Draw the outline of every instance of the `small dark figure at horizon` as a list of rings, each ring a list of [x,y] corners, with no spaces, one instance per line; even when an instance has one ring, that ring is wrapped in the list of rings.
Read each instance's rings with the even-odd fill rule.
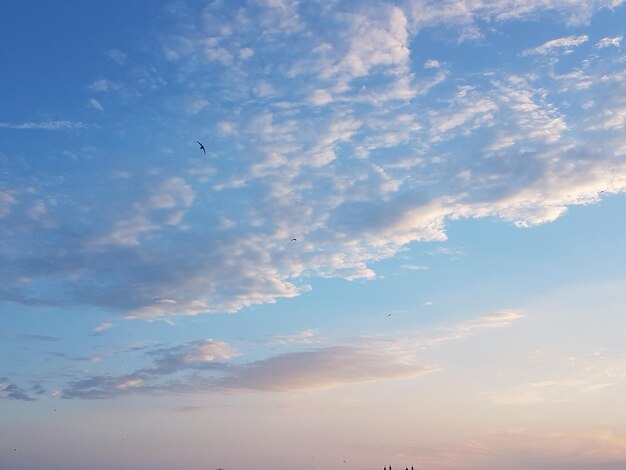
[[[203,152],[206,156],[206,151],[204,146],[201,142],[197,141],[196,142],[200,145],[200,148]]]

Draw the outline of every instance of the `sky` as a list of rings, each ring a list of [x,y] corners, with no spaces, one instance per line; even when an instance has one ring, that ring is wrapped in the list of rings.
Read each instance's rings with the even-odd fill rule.
[[[386,466],[421,469],[617,469],[626,467],[626,248],[626,0],[413,0],[85,1],[4,0],[0,9],[0,210],[0,467],[15,469],[381,469]]]

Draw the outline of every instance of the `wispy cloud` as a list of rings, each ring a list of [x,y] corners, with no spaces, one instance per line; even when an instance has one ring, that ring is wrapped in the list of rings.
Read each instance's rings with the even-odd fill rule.
[[[90,98],[89,102],[89,106],[94,109],[99,111],[103,111],[105,109],[104,108],[100,102],[94,98]]]
[[[436,334],[429,336],[411,339],[413,343],[422,347],[431,347],[440,345],[440,344],[455,340],[459,340],[470,337],[482,331],[494,328],[500,328],[508,326],[513,322],[524,318],[524,315],[514,310],[504,310],[483,315],[473,320],[463,322],[447,327],[442,327],[438,329]]]
[[[276,344],[284,345],[305,344],[309,344],[314,343],[320,341],[316,334],[314,330],[308,329],[300,332],[289,335],[277,335],[267,338],[265,342]]]
[[[116,221],[113,230],[106,234],[100,235],[89,241],[88,246],[94,248],[109,245],[131,246],[139,244],[139,240],[142,235],[155,231],[164,226],[180,226],[185,211],[193,202],[195,195],[191,187],[181,177],[170,177],[161,181],[159,185],[153,189],[145,201],[135,205],[130,216]]]
[[[7,215],[11,212],[13,206],[17,203],[16,194],[15,190],[6,189],[2,189],[0,192],[0,217],[3,217]]]
[[[98,335],[111,328],[115,325],[114,324],[109,322],[103,322],[94,327],[92,331],[92,335]]]
[[[537,47],[523,51],[522,55],[545,55],[556,52],[562,54],[572,50],[572,48],[576,47],[588,41],[588,35],[581,35],[579,36],[570,36],[551,40]]]
[[[551,380],[534,382],[517,386],[514,390],[498,391],[490,393],[489,397],[495,404],[502,405],[532,405],[540,403],[555,403],[580,399],[581,396],[603,391],[603,390],[616,384],[605,377],[598,380],[580,379],[558,380]]]
[[[619,35],[621,36],[611,37],[607,37],[603,38],[599,41],[596,43],[596,47],[600,48],[613,47],[620,47],[623,39],[623,36]]]
[[[115,62],[120,65],[124,64],[127,58],[127,55],[121,51],[116,49],[110,49],[105,52],[108,57]]]
[[[404,264],[400,266],[403,269],[414,271],[421,271],[430,269],[430,267],[426,265],[408,264]]]
[[[187,371],[199,371],[204,370],[214,371],[225,370],[225,362],[241,354],[226,342],[217,340],[207,340],[195,341],[168,348],[156,348],[147,353],[155,359],[150,366],[122,376],[102,375],[90,377],[70,382],[62,393],[64,398],[76,398],[91,399],[112,397],[119,394],[160,391],[184,388],[186,380],[161,383],[160,378]]]
[[[88,127],[85,123],[72,121],[65,121],[48,121],[36,122],[12,123],[0,122],[0,128],[4,128],[26,130],[31,129],[54,130],[84,129]]]
[[[95,80],[87,86],[87,90],[88,89],[95,92],[105,92],[112,88],[112,84],[106,79],[102,78]]]

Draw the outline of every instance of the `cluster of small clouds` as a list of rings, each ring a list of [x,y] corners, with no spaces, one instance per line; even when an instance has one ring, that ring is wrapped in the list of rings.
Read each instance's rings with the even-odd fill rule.
[[[182,226],[182,222],[186,209],[190,207],[195,197],[193,189],[180,177],[170,177],[161,181],[150,193],[144,202],[135,203],[129,216],[123,218],[116,221],[113,230],[107,234],[99,235],[88,242],[90,247],[98,247],[110,245],[123,246],[129,246],[138,245],[141,236],[167,226]]]
[[[601,10],[614,9],[623,4],[623,0],[515,0],[494,1],[486,0],[469,1],[465,0],[446,0],[435,7],[429,0],[406,0],[403,4],[410,13],[416,27],[428,27],[446,25],[454,26],[460,29],[463,38],[473,38],[482,36],[480,25],[481,21],[500,23],[509,21],[533,19],[539,15],[554,12],[564,19],[567,24],[579,26],[588,23],[595,13]]]
[[[162,58],[173,70],[170,76],[153,78],[160,83],[178,82],[188,121],[170,115],[171,134],[185,134],[185,126],[207,129],[200,117],[208,108],[216,116],[213,132],[235,157],[221,157],[214,167],[180,161],[182,176],[145,175],[131,191],[132,178],[114,180],[132,199],[124,206],[102,201],[86,218],[79,202],[64,209],[77,211],[73,220],[52,214],[43,189],[35,189],[28,202],[31,217],[50,222],[30,225],[31,232],[10,230],[0,236],[14,243],[15,253],[2,253],[2,265],[11,265],[21,281],[0,268],[4,301],[81,303],[113,308],[130,318],[151,319],[216,312],[235,312],[253,305],[293,297],[309,289],[305,277],[376,278],[371,263],[397,255],[409,242],[446,240],[446,221],[461,218],[497,217],[523,228],[549,222],[564,214],[570,205],[595,203],[604,195],[626,190],[626,153],[620,134],[626,124],[622,62],[613,59],[622,37],[562,36],[514,54],[530,68],[524,77],[506,70],[486,70],[460,82],[453,63],[433,57],[414,65],[413,54],[424,28],[453,27],[465,40],[480,34],[482,21],[492,21],[495,27],[515,20],[532,18],[544,12],[556,12],[569,23],[583,23],[599,10],[618,7],[622,2],[603,0],[472,2],[449,0],[442,9],[426,1],[406,1],[393,4],[348,5],[338,2],[305,16],[299,2],[265,2],[234,10],[220,3],[209,5],[198,15],[185,9],[171,14],[185,26],[162,36]],[[534,59],[576,49],[581,56],[595,43],[594,53],[579,60],[571,75],[557,75],[552,62]],[[26,211],[19,188],[0,188],[0,217],[6,220]],[[70,129],[85,126],[74,121],[54,121],[0,125],[22,129]],[[120,91],[120,82],[100,77],[86,87],[92,93]],[[43,229],[57,249],[34,249],[26,244]],[[131,62],[125,53],[111,49],[106,56],[121,66]],[[148,166],[171,168],[171,162],[147,155]],[[65,298],[45,297],[55,285]],[[92,97],[90,107],[102,111],[102,103]],[[210,89],[211,78],[220,77]]]

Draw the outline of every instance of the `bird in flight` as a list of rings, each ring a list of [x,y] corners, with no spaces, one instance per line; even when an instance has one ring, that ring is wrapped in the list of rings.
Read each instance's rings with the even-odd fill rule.
[[[386,316],[388,317],[392,316],[393,312],[391,313],[390,313]]]
[[[296,238],[292,238],[291,241],[297,241],[297,239]]]
[[[195,141],[199,144],[200,148],[204,153],[206,156],[206,151],[204,146],[201,142],[197,141]]]

